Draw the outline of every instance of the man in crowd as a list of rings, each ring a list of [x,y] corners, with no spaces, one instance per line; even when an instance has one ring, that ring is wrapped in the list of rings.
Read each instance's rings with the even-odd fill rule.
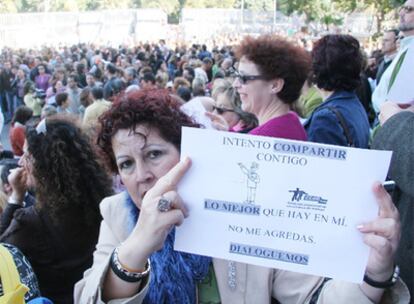
[[[70,112],[75,114],[79,114],[80,100],[80,96],[81,90],[78,86],[77,76],[73,74],[72,74],[68,76],[68,80],[66,92],[68,93],[69,97],[69,110]]]
[[[11,65],[10,61],[6,61],[3,67],[0,67],[0,97],[1,109],[3,113],[4,117],[6,123],[10,121],[13,115],[14,111],[14,98],[12,90],[11,84],[14,78],[14,76],[11,70]]]
[[[93,97],[93,103],[89,106],[86,108],[85,113],[83,119],[83,125],[88,128],[92,127],[93,128],[98,123],[98,119],[100,115],[111,107],[112,103],[104,99],[103,98],[103,89],[100,87],[94,87],[91,92]]]
[[[385,31],[383,36],[382,43],[382,52],[384,56],[378,67],[378,70],[376,76],[376,83],[378,84],[383,74],[387,68],[391,63],[397,53],[397,44],[398,30],[392,29],[394,30],[389,30]]]
[[[396,103],[390,102],[382,104],[380,117],[381,127],[377,132],[373,140],[372,149],[393,151],[392,160],[388,174],[389,178],[395,181],[396,187],[393,193],[393,199],[399,211],[401,219],[401,238],[399,247],[397,251],[396,262],[399,265],[401,277],[406,284],[412,296],[414,292],[414,249],[413,251],[414,239],[413,219],[414,211],[414,181],[413,177],[414,167],[414,152],[413,148],[414,144],[414,106],[402,110]]]
[[[401,41],[401,45],[400,49],[391,64],[383,74],[380,81],[373,94],[372,99],[373,105],[376,112],[379,112],[381,105],[387,100],[392,78],[395,77],[396,72],[401,69],[404,64],[403,60],[405,55],[409,51],[414,51],[414,0],[407,0],[401,8],[400,7],[399,13],[400,21],[399,25],[399,29],[403,34],[405,38]]]
[[[119,79],[117,76],[117,69],[115,65],[111,63],[107,63],[105,71],[108,79],[104,86],[103,91],[104,89],[104,99],[109,100],[114,94],[114,85]]]
[[[150,72],[146,72],[141,79],[140,83],[140,87],[147,90],[156,89],[156,80],[154,75]]]
[[[86,76],[87,89],[88,88],[92,90],[95,87],[101,87],[102,85],[102,83],[96,81],[96,80],[95,76],[91,73],[87,73]]]

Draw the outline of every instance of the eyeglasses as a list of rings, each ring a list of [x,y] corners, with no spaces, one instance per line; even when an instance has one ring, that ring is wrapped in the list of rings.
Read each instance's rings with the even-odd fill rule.
[[[408,6],[404,5],[406,6],[401,6],[399,9],[400,12],[404,11],[403,12],[408,14],[409,13],[413,12],[414,10],[414,6]]]
[[[235,70],[234,73],[234,77],[239,80],[240,83],[244,85],[245,84],[249,81],[259,80],[265,78],[261,75],[243,75],[238,72],[240,71]]]
[[[230,109],[221,107],[213,106],[213,112],[214,110],[217,111],[218,114],[221,115],[226,112],[236,112],[232,109]]]

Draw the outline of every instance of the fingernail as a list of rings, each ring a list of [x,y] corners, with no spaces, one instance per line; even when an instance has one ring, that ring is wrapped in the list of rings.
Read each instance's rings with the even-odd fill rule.
[[[364,229],[364,225],[360,224],[361,225],[357,225],[356,228],[359,230],[363,230]]]

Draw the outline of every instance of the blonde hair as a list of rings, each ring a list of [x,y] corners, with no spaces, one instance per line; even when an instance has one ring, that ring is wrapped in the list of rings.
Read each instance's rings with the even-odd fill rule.
[[[230,103],[232,110],[238,115],[240,119],[243,123],[245,127],[250,129],[256,127],[258,124],[258,120],[254,114],[243,111],[241,107],[241,102],[240,97],[236,89],[234,88],[230,79],[216,79],[213,84],[212,97],[216,101],[219,94],[224,94],[226,98]]]
[[[241,109],[241,102],[240,97],[236,90],[232,85],[232,84],[229,80],[225,79],[216,79],[214,82],[213,86],[212,95],[213,99],[216,100],[219,94],[225,94],[226,98],[229,100],[233,110]]]

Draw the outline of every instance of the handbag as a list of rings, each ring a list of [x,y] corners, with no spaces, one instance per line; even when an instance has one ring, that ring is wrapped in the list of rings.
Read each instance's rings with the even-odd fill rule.
[[[29,288],[20,281],[20,277],[15,263],[13,258],[7,248],[0,244],[0,276],[2,284],[3,292],[3,296],[0,297],[0,304],[24,304],[25,300],[24,297]]]

